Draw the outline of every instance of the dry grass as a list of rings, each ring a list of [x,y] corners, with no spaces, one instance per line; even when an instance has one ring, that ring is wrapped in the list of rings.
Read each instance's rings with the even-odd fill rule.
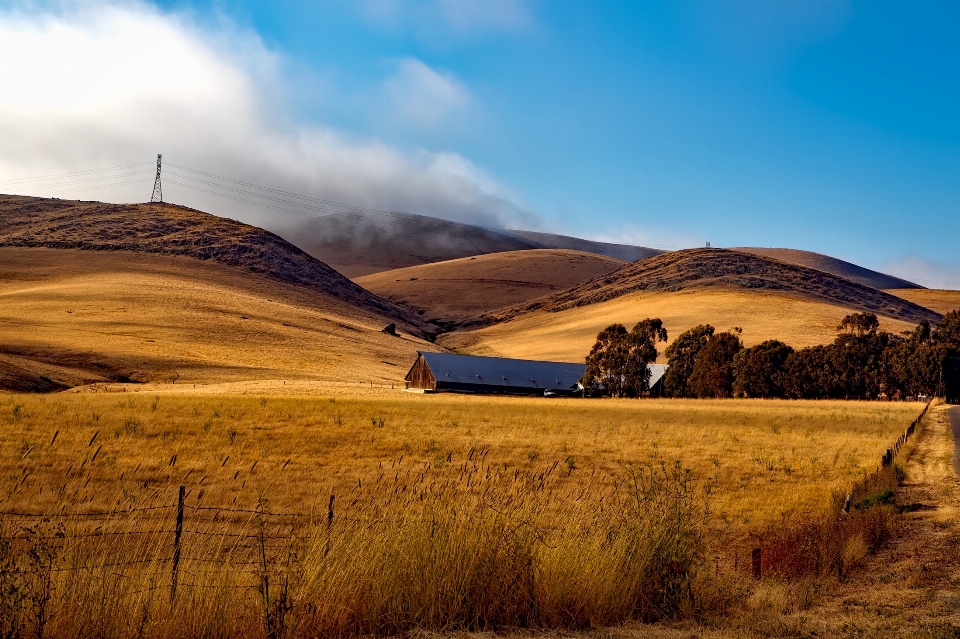
[[[597,627],[633,619],[656,620],[725,609],[744,594],[743,586],[712,583],[713,557],[762,532],[788,509],[825,509],[832,492],[862,477],[919,411],[920,405],[841,402],[569,400],[413,395],[376,391],[331,397],[243,396],[173,393],[169,392],[86,393],[0,396],[2,510],[63,513],[46,524],[3,515],[1,537],[13,537],[15,555],[30,604],[19,608],[35,616],[49,575],[48,635],[151,636],[340,636],[402,633],[413,629],[476,630],[509,627]],[[169,603],[175,494],[178,485],[187,486],[185,533],[177,599]],[[85,517],[85,513],[151,507],[131,516]],[[327,526],[330,494],[336,495],[334,524]]]
[[[156,508],[103,520],[67,516],[16,528],[6,516],[0,560],[0,631],[51,636],[162,637],[226,636],[307,637],[391,636],[415,630],[494,630],[504,627],[577,628],[615,624],[630,619],[654,621],[679,615],[692,606],[692,586],[702,555],[701,512],[688,474],[678,469],[636,468],[624,473],[616,486],[604,487],[580,481],[562,488],[558,466],[518,473],[490,464],[484,451],[476,450],[461,464],[444,469],[395,461],[393,478],[384,475],[343,495],[328,516],[276,517],[262,500],[255,513],[188,506],[189,520],[179,550],[172,543],[171,509]],[[174,578],[171,555],[179,558]]]
[[[279,509],[324,509],[330,492],[345,493],[401,456],[415,464],[461,463],[471,449],[489,449],[489,458],[510,469],[532,470],[560,461],[570,477],[617,474],[625,463],[679,460],[698,477],[711,480],[716,521],[738,529],[751,530],[776,520],[784,511],[806,504],[825,504],[832,491],[846,486],[877,466],[880,455],[918,413],[922,405],[909,403],[655,400],[553,400],[442,395],[422,396],[385,391],[367,396],[309,397],[228,396],[135,392],[45,396],[19,395],[0,396],[2,457],[0,475],[22,485],[5,496],[7,507],[54,508],[62,499],[50,487],[68,483],[60,493],[100,509],[131,500],[137,503],[181,483],[210,503],[254,506],[263,494]],[[172,492],[164,492],[165,503],[173,503]]]
[[[764,248],[730,247],[738,251],[767,257],[831,273],[870,287],[882,290],[909,286],[909,282],[898,278],[865,268],[830,256],[809,251],[783,248]],[[896,293],[888,290],[887,292]]]
[[[944,314],[954,310],[960,309],[960,291],[956,290],[914,289],[888,289],[887,292],[935,311]]]
[[[579,251],[556,249],[538,249],[481,255],[388,271],[354,279],[358,284],[384,298],[424,312],[424,318],[450,322],[461,321],[503,307],[568,288],[617,269],[625,263],[621,260]]]
[[[439,343],[471,354],[492,355],[561,361],[582,361],[602,329],[616,322],[629,326],[646,317],[661,317],[671,339],[698,324],[709,323],[721,331],[736,326],[743,328],[743,340],[749,346],[771,339],[779,339],[796,348],[832,342],[836,335],[836,326],[850,312],[849,308],[790,296],[753,292],[695,290],[675,293],[635,293],[609,301],[552,313],[538,312],[480,330],[443,336]],[[914,328],[910,322],[881,318],[881,329],[900,332]]]
[[[380,333],[387,320],[369,314],[338,299],[196,259],[128,253],[12,248],[0,248],[0,377],[5,358],[16,366],[42,368],[37,373],[72,385],[122,374],[137,380],[173,380],[183,384],[251,380],[321,380],[399,382],[418,351],[431,345],[407,335],[399,338]]]

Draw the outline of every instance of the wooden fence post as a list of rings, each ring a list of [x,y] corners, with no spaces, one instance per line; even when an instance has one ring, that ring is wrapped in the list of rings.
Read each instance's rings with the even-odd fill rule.
[[[185,486],[179,486],[175,531],[174,550],[172,564],[172,575],[170,599],[172,603],[175,599],[178,582],[178,570],[181,552],[181,539],[183,527],[185,492]]]
[[[335,495],[331,494],[328,507],[327,530],[327,535],[325,552],[325,556],[329,553],[330,549],[331,539],[332,524],[334,517],[334,507]]]
[[[752,571],[753,578],[757,580],[761,579],[762,573],[762,563],[761,548],[754,548],[751,553]]]
[[[265,547],[265,536],[263,519],[261,514],[259,538],[259,544],[261,568],[261,588],[264,604],[265,624],[266,634],[269,639],[273,639],[274,635],[271,622],[270,609],[269,584],[269,574],[267,568],[267,563]]]

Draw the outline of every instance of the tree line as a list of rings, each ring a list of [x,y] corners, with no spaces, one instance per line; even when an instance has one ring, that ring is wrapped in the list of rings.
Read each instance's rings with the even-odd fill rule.
[[[878,317],[872,313],[853,313],[842,319],[832,344],[796,349],[775,339],[747,348],[743,344],[739,327],[721,333],[708,324],[699,325],[679,335],[665,351],[668,365],[660,394],[670,397],[724,398],[735,397],[824,399],[829,398],[897,399],[925,395],[960,396],[960,310],[947,313],[934,328],[925,319],[912,330],[898,334],[880,330]],[[657,360],[657,342],[667,342],[667,332],[660,319],[647,318],[628,332],[622,324],[613,324],[601,332],[587,359],[583,383],[586,394],[636,398],[649,392],[649,365]]]

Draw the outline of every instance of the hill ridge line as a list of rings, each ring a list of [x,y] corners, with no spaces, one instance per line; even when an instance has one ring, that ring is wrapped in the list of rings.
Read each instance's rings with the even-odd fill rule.
[[[556,312],[604,302],[636,292],[675,292],[713,287],[757,289],[808,298],[897,319],[912,321],[926,320],[936,322],[943,316],[936,312],[909,301],[834,274],[793,263],[731,249],[710,248],[673,251],[627,264],[616,270],[565,290],[485,314],[468,323],[464,327],[482,326],[508,321],[533,312]]]

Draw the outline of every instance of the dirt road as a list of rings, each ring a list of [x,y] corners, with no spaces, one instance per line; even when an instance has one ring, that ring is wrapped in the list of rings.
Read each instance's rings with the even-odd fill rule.
[[[960,429],[960,407],[938,406],[929,412],[916,436],[901,453],[896,462],[905,467],[907,479],[897,496],[897,504],[912,511],[905,514],[895,538],[857,570],[824,601],[800,616],[807,617],[801,627],[805,630],[816,629],[821,636],[862,637],[882,636],[887,637],[955,637],[960,629],[960,479],[955,469],[956,457],[954,439]]]

